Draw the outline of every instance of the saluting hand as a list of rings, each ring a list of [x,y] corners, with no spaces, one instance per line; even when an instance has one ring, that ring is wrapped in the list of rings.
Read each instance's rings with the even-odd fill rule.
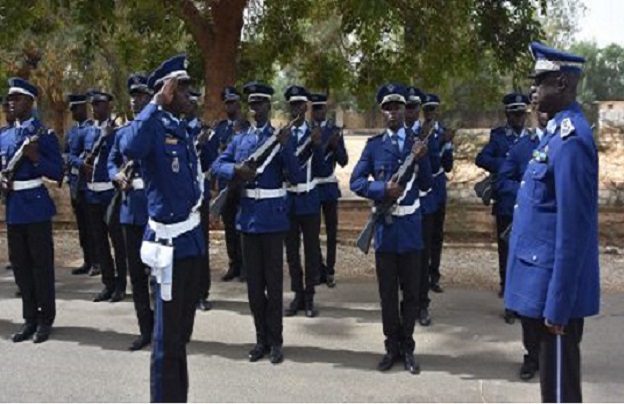
[[[178,84],[178,80],[176,76],[165,81],[163,86],[159,92],[154,96],[154,102],[161,106],[165,106],[171,104],[173,101]]]
[[[414,143],[412,149],[412,153],[417,160],[420,159],[426,155],[428,150],[427,145],[421,140],[416,139]]]
[[[392,200],[396,200],[403,194],[404,190],[404,188],[394,181],[389,181],[386,185],[386,195],[388,199]]]

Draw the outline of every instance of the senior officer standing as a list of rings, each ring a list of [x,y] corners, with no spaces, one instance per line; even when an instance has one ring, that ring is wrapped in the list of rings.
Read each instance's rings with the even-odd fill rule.
[[[189,383],[187,366],[186,339],[190,334],[199,294],[199,280],[206,248],[205,238],[202,229],[199,209],[203,199],[203,177],[192,137],[182,116],[191,110],[188,88],[190,78],[186,70],[186,55],[179,55],[164,62],[149,76],[148,85],[156,94],[153,99],[129,125],[120,143],[122,153],[131,159],[140,159],[147,194],[149,220],[141,251],[142,259],[152,270],[157,279],[154,341],[152,345],[151,380],[151,400],[158,402],[178,402],[187,400]]]
[[[327,239],[326,246],[326,262],[323,262],[323,256],[321,251],[320,258],[320,283],[326,283],[328,287],[332,288],[336,286],[335,275],[336,253],[338,225],[338,199],[342,196],[335,173],[335,169],[337,164],[344,168],[348,163],[348,156],[341,128],[337,127],[335,122],[327,119],[327,94],[310,94],[310,99],[312,110],[312,121],[321,128],[322,136],[323,158],[320,162],[318,171],[315,179],[319,193],[320,203],[325,225]]]
[[[274,131],[269,121],[272,95],[274,91],[269,85],[252,81],[244,86],[244,92],[247,96],[250,108],[254,113],[255,125],[232,141],[224,152],[213,165],[213,172],[221,179],[239,184],[242,191],[238,217],[236,225],[242,236],[243,263],[247,271],[248,296],[256,331],[256,345],[249,353],[249,361],[256,362],[268,353],[271,363],[276,364],[283,361],[283,326],[282,317],[283,295],[283,260],[284,238],[290,227],[285,188],[286,173],[294,173],[300,168],[295,155],[295,139],[290,135],[288,127],[283,129],[277,134],[276,141],[267,152],[266,160],[260,163],[245,164],[246,160],[267,142],[271,142]]]
[[[518,194],[511,237],[505,294],[505,307],[531,319],[531,325],[541,334],[540,373],[542,400],[546,402],[582,402],[581,386],[580,345],[583,334],[584,318],[599,313],[600,296],[598,242],[598,154],[591,130],[576,99],[578,83],[585,58],[556,50],[539,43],[532,43],[531,49],[536,61],[534,77],[537,90],[537,110],[548,114],[550,119],[544,136],[527,167]]]
[[[33,104],[38,95],[38,89],[28,81],[18,78],[13,78],[8,81],[9,87],[8,95],[9,109],[16,119],[15,124],[1,134],[0,141],[1,170],[10,170],[2,173],[2,194],[6,195],[6,216],[9,256],[17,284],[21,292],[23,317],[25,321],[20,330],[12,336],[12,342],[21,342],[31,338],[34,333],[34,343],[45,342],[49,337],[56,314],[54,275],[54,251],[51,219],[56,213],[55,206],[41,178],[46,177],[59,182],[63,176],[63,164],[58,141],[54,133],[45,129],[41,122],[32,115]]]
[[[130,160],[122,155],[120,149],[120,143],[129,125],[121,127],[116,133],[114,142],[108,158],[108,170],[110,179],[115,182],[121,197],[120,215],[119,219],[122,229],[128,267],[132,289],[132,294],[135,310],[137,316],[140,334],[129,346],[130,351],[140,350],[151,343],[153,328],[153,312],[150,306],[149,287],[149,279],[146,266],[141,260],[140,251],[143,235],[148,218],[145,185],[141,175],[141,166],[138,160]],[[147,85],[147,78],[133,73],[127,80],[127,87],[131,100],[131,106],[134,116],[138,115],[151,99],[152,94]]]
[[[412,136],[407,135],[403,122],[406,91],[402,85],[388,84],[379,89],[376,100],[383,110],[388,130],[369,139],[353,171],[350,181],[351,190],[361,196],[374,201],[377,208],[385,202],[394,200],[393,208],[386,214],[381,214],[376,218],[375,241],[375,263],[381,301],[386,353],[378,365],[378,371],[388,371],[403,354],[404,368],[412,374],[420,373],[420,365],[414,356],[415,344],[413,334],[419,306],[420,252],[423,248],[419,191],[431,188],[432,184],[431,166],[426,154],[426,145]],[[409,179],[404,186],[391,179],[412,153],[417,161],[407,172]],[[399,304],[399,288],[402,292],[403,298]]]

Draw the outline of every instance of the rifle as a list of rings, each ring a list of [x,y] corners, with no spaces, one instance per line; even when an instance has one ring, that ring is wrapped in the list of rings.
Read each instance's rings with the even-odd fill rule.
[[[275,132],[251,155],[242,163],[251,167],[256,168],[262,165],[271,154],[274,148],[279,144],[278,135],[282,130],[290,130],[294,124],[299,120],[300,116],[298,116],[285,127]],[[222,211],[229,194],[235,186],[237,187],[243,185],[240,181],[231,181],[217,196],[212,202],[209,209],[209,212],[214,215],[220,215]]]
[[[327,125],[330,129],[332,129],[334,133],[331,135],[337,134],[339,139],[343,137],[344,123],[343,124],[342,114],[336,116],[336,121],[330,120],[328,120]],[[324,158],[326,159],[333,154],[334,150],[329,148],[327,148]]]
[[[509,243],[509,239],[511,234],[512,228],[512,223],[501,233],[500,238],[501,240],[507,243]]]
[[[6,168],[0,172],[0,181],[2,185],[0,197],[3,203],[6,202],[6,198],[11,187],[15,173],[24,160],[24,150],[27,145],[38,141],[38,139],[46,133],[46,129],[42,127],[32,136],[27,137],[8,163]]]
[[[107,208],[105,215],[105,221],[109,227],[113,224],[115,219],[119,220],[119,216],[115,214],[119,212],[119,209],[124,198],[124,192],[120,187],[116,191],[114,196]],[[120,170],[128,180],[130,180],[133,172],[134,166],[134,160],[129,160],[126,164],[122,166]]]
[[[90,152],[84,151],[84,161],[85,165],[93,166],[96,159],[99,155],[104,145],[106,138],[112,133],[115,128],[114,124],[114,120],[111,119],[106,122],[106,126],[100,129],[101,133],[97,140],[95,142]]]

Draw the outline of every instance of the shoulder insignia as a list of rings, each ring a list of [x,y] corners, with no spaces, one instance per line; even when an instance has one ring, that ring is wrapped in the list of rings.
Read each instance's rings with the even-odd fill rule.
[[[575,131],[575,127],[572,123],[570,118],[565,118],[561,123],[561,138],[564,139],[569,136],[569,135]]]

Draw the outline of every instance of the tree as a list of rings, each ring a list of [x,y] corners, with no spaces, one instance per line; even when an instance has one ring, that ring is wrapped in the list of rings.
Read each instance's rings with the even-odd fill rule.
[[[616,44],[612,44],[600,49],[594,42],[581,42],[571,46],[570,51],[576,54],[584,56],[587,60],[584,66],[584,74],[579,90],[579,98],[584,105],[589,105],[595,101],[624,100],[624,48]]]

